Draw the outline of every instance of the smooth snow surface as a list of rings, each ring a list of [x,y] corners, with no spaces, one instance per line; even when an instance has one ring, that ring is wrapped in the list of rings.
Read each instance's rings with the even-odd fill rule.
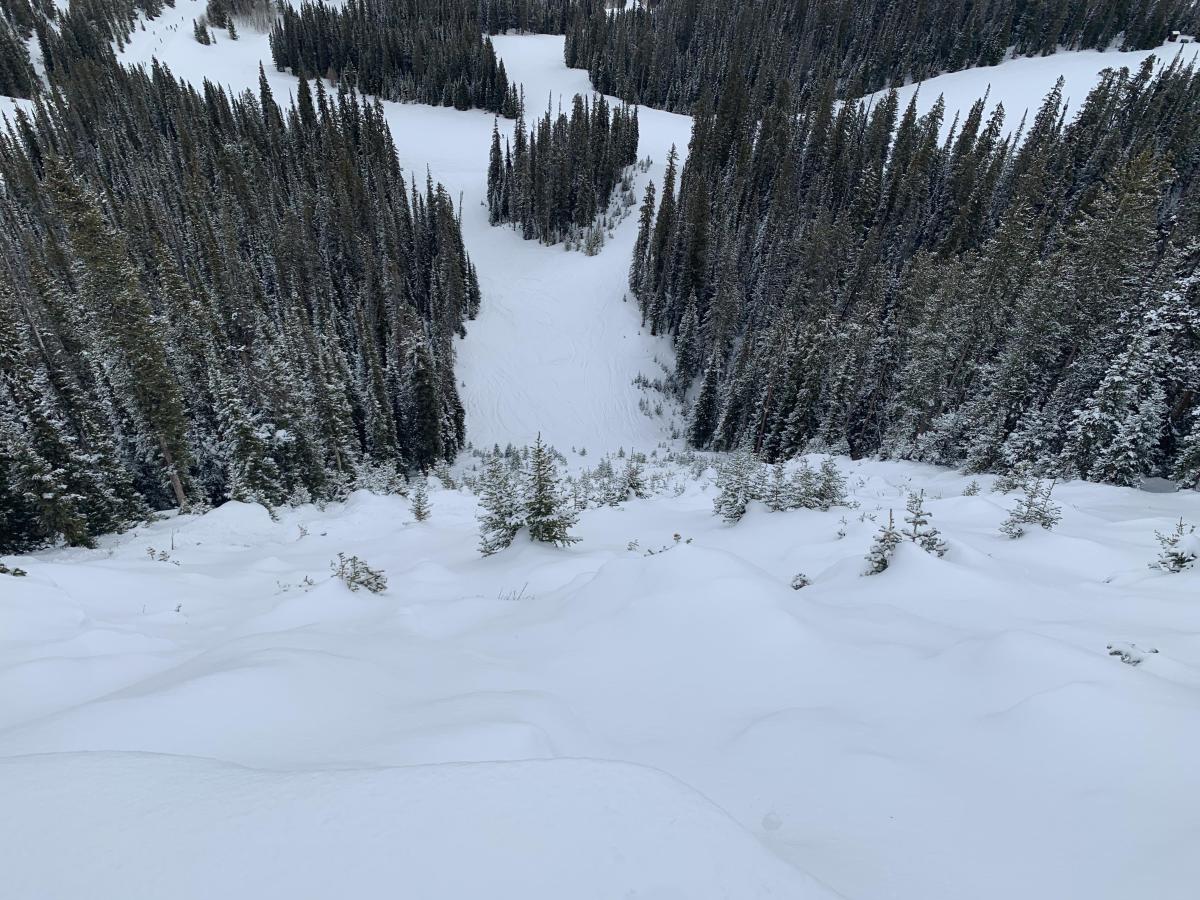
[[[1016,132],[1024,117],[1028,128],[1046,96],[1060,76],[1064,79],[1063,94],[1070,120],[1077,115],[1089,92],[1098,84],[1105,69],[1127,68],[1135,73],[1147,58],[1154,56],[1159,67],[1170,64],[1177,59],[1184,64],[1193,64],[1200,53],[1200,44],[1166,43],[1157,49],[1130,52],[1092,50],[1058,53],[1043,57],[1023,57],[1007,60],[996,66],[974,68],[946,74],[898,88],[897,92],[901,113],[915,95],[919,114],[928,113],[940,95],[944,98],[946,109],[941,132],[943,137],[949,134],[956,115],[963,120],[976,100],[987,95],[986,117],[1002,102],[1005,110],[1005,134]],[[877,101],[884,93],[880,92],[866,97],[867,102]]]

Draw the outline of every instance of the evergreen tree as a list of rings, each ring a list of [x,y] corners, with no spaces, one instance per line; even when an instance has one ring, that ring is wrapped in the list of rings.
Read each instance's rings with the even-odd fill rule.
[[[1160,545],[1160,553],[1156,562],[1150,566],[1169,573],[1177,573],[1192,567],[1200,556],[1200,538],[1195,537],[1196,527],[1180,519],[1171,532],[1166,533],[1156,532],[1156,537]]]
[[[875,537],[867,556],[867,571],[863,574],[872,575],[881,573],[889,567],[891,559],[896,549],[903,540],[903,535],[896,529],[892,512],[889,510],[888,523],[881,527]]]
[[[1013,539],[1023,536],[1025,532],[1024,525],[1035,524],[1046,530],[1051,530],[1061,519],[1061,508],[1051,500],[1054,481],[1044,483],[1039,478],[1027,478],[1024,485],[1024,494],[1001,526],[1000,531]]]
[[[524,501],[525,522],[532,540],[565,547],[580,540],[569,534],[569,530],[576,522],[578,517],[561,491],[559,475],[550,449],[544,445],[539,434],[530,454]]]
[[[907,514],[905,520],[908,527],[904,535],[927,552],[940,557],[946,553],[947,547],[938,530],[930,524],[928,511],[924,507],[924,490],[914,493],[910,493],[906,505]]]
[[[424,476],[419,476],[415,481],[410,499],[411,512],[417,522],[424,522],[431,516],[431,507],[428,494],[427,483]]]
[[[750,502],[759,499],[763,495],[761,465],[753,455],[745,452],[736,452],[729,455],[719,469],[717,482],[718,493],[713,503],[714,513],[730,524],[740,520],[745,513]]]
[[[483,556],[491,555],[509,546],[525,523],[524,512],[519,488],[514,480],[512,471],[502,455],[494,454],[488,459],[479,482],[480,524],[480,550]]]

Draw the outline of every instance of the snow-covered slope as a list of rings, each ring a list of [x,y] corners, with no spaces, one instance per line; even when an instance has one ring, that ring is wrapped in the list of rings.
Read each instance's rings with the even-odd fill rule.
[[[916,94],[918,113],[927,113],[940,95],[947,106],[941,134],[948,134],[956,115],[963,118],[977,99],[988,95],[987,116],[1002,102],[1005,110],[1005,134],[1016,131],[1025,115],[1030,122],[1047,94],[1060,76],[1064,79],[1063,96],[1068,105],[1068,115],[1073,118],[1080,108],[1088,93],[1097,85],[1104,70],[1125,67],[1135,72],[1149,56],[1154,56],[1161,67],[1178,58],[1185,64],[1194,62],[1200,52],[1200,44],[1193,43],[1184,45],[1168,43],[1153,50],[1123,52],[1091,50],[1059,53],[1043,57],[1022,57],[1008,60],[996,66],[975,68],[947,74],[899,88],[897,93],[902,111]],[[877,93],[864,98],[870,103],[882,95]]]
[[[479,273],[483,295],[481,313],[458,348],[460,389],[466,410],[468,439],[478,446],[531,442],[539,430],[550,443],[562,448],[614,449],[620,445],[650,449],[670,431],[669,415],[650,417],[639,408],[645,392],[633,384],[638,375],[656,379],[673,360],[670,344],[642,333],[635,304],[622,303],[637,216],[626,218],[601,253],[591,258],[521,239],[513,230],[488,226],[486,206],[486,166],[494,117],[489,113],[386,102],[385,109],[403,166],[420,181],[428,169],[463,205],[463,234]],[[191,21],[204,10],[202,0],[182,0],[132,37],[123,58],[130,63],[147,63],[156,56],[181,77],[199,84],[205,77],[238,91],[257,88],[260,61],[279,102],[290,102],[296,82],[290,75],[274,71],[266,36],[245,29],[237,42],[218,31],[213,46],[201,46],[193,40]],[[563,65],[562,36],[501,36],[494,41],[511,80],[523,83],[531,116],[543,112],[548,101],[568,107],[575,93],[591,93],[587,73]],[[638,199],[648,178],[660,185],[667,153],[673,142],[685,153],[692,123],[688,117],[641,109],[639,155],[652,157],[655,165],[638,177]],[[513,122],[500,120],[505,135],[511,135]]]
[[[623,896],[658,898],[833,898],[831,894],[780,861],[724,813],[680,783],[653,769],[599,760],[550,760],[308,772],[267,772],[193,758],[147,754],[80,753],[0,761],[7,808],[24,810],[19,820],[9,817],[0,828],[7,849],[25,856],[22,866],[7,869],[5,896],[71,900],[84,897],[129,900],[229,900],[366,898],[561,898],[605,900]],[[71,847],[71,864],[62,864],[63,847]]]
[[[842,461],[860,508],[770,514],[758,508],[733,527],[711,516],[712,487],[670,467],[662,496],[583,513],[577,546],[562,551],[521,541],[494,558],[477,556],[473,498],[461,491],[432,490],[433,519],[416,525],[403,498],[355,494],[345,505],[282,511],[275,522],[261,508],[232,503],[202,517],[173,518],[106,541],[99,550],[64,550],[16,560],[28,577],[0,576],[0,745],[0,863],[6,900],[218,896],[326,897],[339,874],[347,896],[552,898],[817,896],[804,871],[847,898],[1191,900],[1199,875],[1200,790],[1200,569],[1173,575],[1152,571],[1155,529],[1199,516],[1195,494],[1158,495],[1082,483],[1059,486],[1063,524],[1012,542],[996,530],[1015,497],[962,494],[968,479],[922,466]],[[876,522],[920,487],[950,549],[941,560],[906,545],[883,575],[860,576]],[[351,593],[328,573],[337,552],[356,554],[388,575],[386,594]],[[1108,653],[1111,644],[1143,660],[1135,667]],[[799,571],[813,584],[789,589]]]

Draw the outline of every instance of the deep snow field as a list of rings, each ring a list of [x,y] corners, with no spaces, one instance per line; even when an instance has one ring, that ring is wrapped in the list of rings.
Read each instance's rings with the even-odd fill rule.
[[[279,511],[232,503],[203,516],[167,518],[88,550],[60,550],[18,560],[27,578],[0,577],[0,785],[8,814],[0,820],[1,896],[16,898],[638,897],[1057,898],[1193,898],[1200,874],[1200,765],[1200,572],[1156,573],[1154,530],[1196,512],[1196,498],[1082,484],[1061,485],[1062,525],[1011,541],[996,530],[1016,498],[989,492],[963,497],[968,478],[927,467],[841,460],[859,508],[775,513],[756,508],[732,527],[712,515],[710,480],[668,466],[660,496],[583,513],[575,547],[556,549],[524,541],[489,559],[477,555],[474,498],[464,490],[433,489],[431,520],[415,523],[403,498],[357,493],[344,504]],[[860,575],[878,516],[903,509],[905,490],[923,487],[950,551],[941,560],[906,544],[884,574]],[[356,554],[388,575],[386,593],[351,592],[329,574],[337,553]],[[1107,652],[1120,641],[1145,654],[1136,667]],[[789,584],[799,571],[813,582],[797,592]]]
[[[996,530],[1016,498],[987,491],[964,497],[969,478],[932,467],[841,459],[857,508],[773,513],[757,507],[732,527],[712,515],[712,472],[662,462],[657,496],[583,513],[570,549],[518,543],[490,559],[478,556],[474,499],[466,490],[434,487],[432,520],[415,523],[404,498],[357,493],[343,504],[278,511],[232,503],[202,516],[165,517],[89,550],[57,550],[3,561],[30,574],[0,582],[0,900],[237,900],[401,897],[524,900],[750,898],[1195,900],[1200,870],[1200,571],[1157,573],[1155,533],[1181,517],[1200,522],[1200,494],[1165,495],[1079,483],[1058,486],[1062,525],[1011,542]],[[635,305],[621,302],[636,218],[624,220],[598,257],[548,248],[487,225],[482,200],[491,114],[385,103],[403,165],[420,180],[426,167],[463,201],[464,236],[481,276],[484,306],[458,351],[469,437],[478,447],[530,441],[539,430],[578,467],[619,446],[665,455],[673,415],[646,416],[634,378],[660,376],[670,345],[641,333]],[[182,0],[133,37],[127,60],[163,59],[179,76],[256,90],[260,59],[278,100],[287,102],[296,81],[274,70],[261,33],[201,48],[190,35],[199,0]],[[1146,54],[1066,54],[938,78],[920,88],[923,106],[945,91],[949,121],[990,83],[1014,125],[1064,71],[1071,97],[1081,97],[1104,65],[1137,65]],[[562,66],[562,37],[496,38],[510,76],[524,82],[531,114],[589,87],[586,74]],[[922,487],[950,551],[940,560],[905,544],[886,573],[861,577],[877,521]],[[641,153],[655,162],[635,187],[660,178],[670,144],[686,152],[690,119],[641,108]],[[329,573],[337,553],[356,554],[388,575],[386,593],[351,592]]]

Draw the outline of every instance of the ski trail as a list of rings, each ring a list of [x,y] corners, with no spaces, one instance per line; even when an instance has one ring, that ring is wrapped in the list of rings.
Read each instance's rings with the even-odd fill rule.
[[[658,378],[674,363],[669,342],[643,334],[635,302],[624,302],[627,272],[637,227],[636,206],[600,253],[593,257],[521,239],[512,229],[487,224],[486,169],[494,116],[488,112],[385,102],[384,107],[402,165],[421,186],[427,171],[461,203],[463,237],[478,270],[483,296],[479,318],[467,324],[468,337],[458,342],[457,377],[466,412],[467,438],[477,447],[531,442],[537,434],[560,449],[614,450],[620,446],[649,450],[670,435],[669,414],[650,417],[638,407],[644,396],[651,407],[666,398],[635,386],[636,377]],[[219,31],[212,46],[201,46],[192,38],[192,21],[205,9],[202,0],[182,0],[133,34],[122,57],[129,64],[162,60],[176,75],[198,86],[207,78],[236,91],[257,91],[260,62],[277,101],[286,106],[293,98],[298,80],[273,68],[267,35],[246,29],[235,42]],[[563,65],[563,36],[521,35],[493,39],[511,79],[524,84],[530,119],[544,111],[548,102],[568,108],[575,93],[591,94],[587,73]],[[660,186],[670,144],[685,149],[690,135],[691,118],[641,108],[639,154],[655,161],[647,173],[639,173],[635,190],[639,199],[649,178]],[[510,139],[515,122],[499,119],[502,135]]]

